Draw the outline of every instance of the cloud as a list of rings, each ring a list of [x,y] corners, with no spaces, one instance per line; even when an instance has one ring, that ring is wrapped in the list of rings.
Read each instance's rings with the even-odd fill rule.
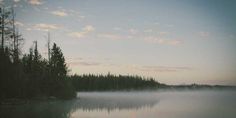
[[[32,28],[26,28],[27,31],[32,31]]]
[[[70,58],[73,60],[78,60],[76,61],[80,60],[84,60],[84,58],[80,57],[76,57],[74,58]]]
[[[87,61],[92,58],[90,57],[86,58],[78,57],[72,57],[70,58],[66,58],[66,60],[68,64],[68,65],[72,67],[73,65],[73,67],[78,66],[95,66],[104,65],[102,63],[94,61]]]
[[[11,0],[14,2],[12,4],[15,9],[17,7],[22,8],[23,6],[24,5],[20,4],[21,0]]]
[[[133,34],[137,34],[138,32],[138,30],[131,28],[130,30],[129,28],[129,33]]]
[[[15,25],[19,26],[23,26],[25,25],[21,22],[17,21],[15,21]]]
[[[155,43],[169,45],[178,45],[182,43],[182,41],[177,39],[167,39],[158,37],[154,37],[150,36],[151,37],[145,37],[144,40],[151,43]]]
[[[80,19],[84,19],[86,17],[82,15],[78,15],[79,20]]]
[[[0,0],[0,5],[5,3],[4,2],[3,0]]]
[[[160,25],[160,23],[159,22],[155,22],[154,25]]]
[[[65,11],[52,11],[51,14],[62,17],[64,17],[68,15]]]
[[[95,30],[95,29],[92,25],[88,25],[84,27],[81,32],[72,32],[68,34],[70,36],[75,38],[79,38],[78,39],[83,37],[87,35],[89,33]]]
[[[170,24],[165,25],[170,28],[174,27],[174,25]]]
[[[169,34],[169,32],[159,32],[158,34],[162,36],[165,35]]]
[[[151,29],[147,29],[143,31],[146,33],[150,33],[154,31]]]
[[[192,67],[182,66],[177,67],[165,66],[149,66],[133,65],[127,65],[126,67],[141,71],[150,72],[174,72],[185,71],[189,71],[194,69]]]
[[[178,40],[169,40],[167,43],[167,44],[172,45],[178,45],[182,43],[182,41]]]
[[[117,34],[111,33],[101,33],[103,34],[98,34],[97,37],[100,38],[112,40],[120,40],[131,39],[134,37],[131,35],[126,35],[128,36],[124,35]]]
[[[79,65],[88,66],[96,66],[101,64],[97,62],[96,62],[78,62]]]
[[[15,3],[22,1],[20,0],[14,0],[14,2],[17,2]]]
[[[105,34],[101,34],[97,35],[98,37],[112,40],[117,40],[122,39],[122,36],[115,34],[107,33],[103,33]]]
[[[77,10],[70,9],[66,9],[61,6],[57,7],[58,10],[55,10],[48,13],[52,14],[56,16],[63,17],[70,16],[78,19],[79,21],[84,19],[86,17],[84,15],[80,15],[82,14]],[[47,8],[43,8],[47,10],[49,9]]]
[[[36,30],[47,31],[51,30],[55,30],[60,29],[60,26],[59,26],[55,24],[49,24],[39,23],[41,24],[37,24],[33,26],[33,29]]]
[[[44,3],[40,0],[28,0],[27,2],[32,5],[42,5]]]
[[[88,33],[84,32],[72,32],[68,34],[70,35],[69,36],[76,38],[78,38],[78,39],[83,37]]]
[[[162,66],[142,66],[136,69],[139,69],[137,70],[146,71],[161,72],[171,72],[184,71],[188,71],[193,69],[194,68],[184,66],[180,67],[176,67]]]
[[[72,67],[73,66],[96,66],[101,65],[101,63],[95,62],[85,61],[84,62],[82,58],[77,58],[79,59],[70,59],[68,63],[68,65]]]
[[[113,30],[120,31],[123,29],[120,27],[114,27]]]
[[[91,32],[95,30],[95,29],[92,25],[88,25],[84,27],[83,30],[85,32]]]
[[[77,10],[70,9],[66,10],[61,7],[58,8],[60,9],[67,12],[67,14],[76,18],[78,18],[79,21],[84,19],[86,17],[83,15]]]
[[[199,35],[204,38],[206,38],[210,36],[210,33],[209,32],[205,32],[201,31],[200,33],[199,31]]]

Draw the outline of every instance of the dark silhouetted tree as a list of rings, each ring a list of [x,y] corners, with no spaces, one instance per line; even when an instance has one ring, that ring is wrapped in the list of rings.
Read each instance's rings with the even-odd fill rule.
[[[55,84],[53,84],[53,92],[54,96],[61,98],[68,98],[75,97],[76,94],[74,88],[69,80],[69,79],[66,78],[67,72],[68,70],[65,61],[65,59],[62,52],[61,53],[61,49],[54,43],[52,49],[51,48],[51,53],[50,66],[51,78]]]
[[[51,54],[51,61],[50,63],[52,75],[58,78],[64,78],[67,74],[67,67],[65,61],[65,59],[62,52],[61,51],[61,50],[54,42]]]

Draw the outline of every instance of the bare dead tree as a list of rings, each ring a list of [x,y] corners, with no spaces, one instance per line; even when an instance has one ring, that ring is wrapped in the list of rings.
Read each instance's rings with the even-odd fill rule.
[[[19,60],[20,48],[19,48],[23,41],[23,39],[22,37],[18,31],[16,26],[15,17],[16,15],[13,7],[6,7],[2,6],[1,8],[0,6],[0,25],[1,43],[1,48],[3,49],[7,47],[11,52],[12,58],[14,62],[18,62],[16,61]]]
[[[19,58],[20,51],[19,46],[22,44],[23,40],[22,36],[19,32],[16,26],[15,17],[16,15],[14,11],[14,9],[12,6],[11,11],[12,16],[11,21],[12,28],[11,31],[11,37],[13,40],[13,57],[15,62],[17,62],[17,61]]]
[[[50,63],[50,54],[51,56],[50,47],[50,32],[48,32],[48,38],[47,36],[48,40],[47,46],[48,48],[48,60]]]
[[[6,7],[2,6],[1,8],[0,6],[0,28],[1,40],[2,38],[1,42],[1,46],[2,48],[6,47],[5,42],[6,44],[6,39],[10,39],[12,34],[12,30],[13,30],[11,23],[12,25],[12,11],[8,8],[10,7]]]
[[[0,18],[1,23],[0,21],[1,29],[1,39],[2,37],[1,45],[2,49],[4,49],[5,37],[5,28],[6,22],[5,22],[7,18],[8,15],[7,14],[4,7],[2,7],[0,8],[0,12],[1,16],[0,14],[1,18],[0,16],[1,20]]]

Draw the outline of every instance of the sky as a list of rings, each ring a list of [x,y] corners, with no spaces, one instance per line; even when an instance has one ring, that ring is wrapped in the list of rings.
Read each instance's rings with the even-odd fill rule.
[[[32,0],[0,0],[0,4],[6,6],[14,6],[16,14],[16,24],[24,39],[23,53],[27,53],[29,49],[33,45],[33,41],[38,41],[39,50],[44,57],[47,58],[47,34],[50,32],[51,41],[59,45],[63,52],[71,74],[107,74],[107,73],[127,75],[137,75],[145,77],[153,77],[160,82],[170,84],[190,84],[188,83],[211,84],[236,85],[236,9],[236,1],[232,0],[128,0]]]

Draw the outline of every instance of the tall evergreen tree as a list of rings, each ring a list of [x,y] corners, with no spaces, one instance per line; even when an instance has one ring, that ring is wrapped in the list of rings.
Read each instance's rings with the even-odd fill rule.
[[[65,61],[65,59],[61,50],[54,42],[51,52],[50,67],[51,75],[51,79],[55,80],[54,81],[53,88],[53,95],[60,98],[70,98],[75,97],[76,93],[73,86],[71,82],[66,76],[68,71]]]
[[[51,54],[51,69],[53,76],[60,78],[62,78],[66,76],[67,74],[67,67],[65,61],[65,59],[62,52],[61,51],[61,50],[54,42]]]

